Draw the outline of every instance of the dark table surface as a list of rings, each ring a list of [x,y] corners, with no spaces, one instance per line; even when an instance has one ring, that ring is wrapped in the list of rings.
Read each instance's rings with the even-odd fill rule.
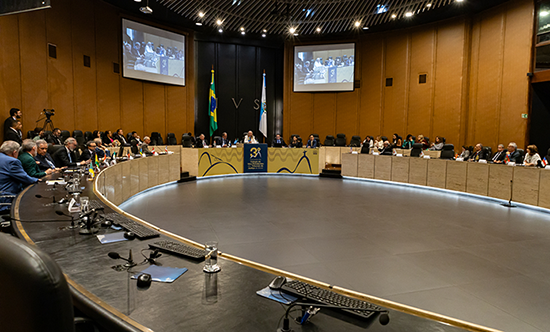
[[[60,186],[54,191],[44,183],[38,183],[22,193],[19,204],[14,205],[12,215],[16,209],[21,220],[15,228],[18,236],[23,237],[24,232],[39,247],[55,259],[69,279],[101,300],[94,302],[91,311],[109,305],[121,313],[103,312],[106,320],[119,320],[126,315],[132,320],[155,331],[275,331],[281,326],[286,307],[274,301],[259,296],[255,293],[268,285],[275,275],[221,257],[218,261],[222,271],[215,274],[207,274],[202,271],[204,263],[166,254],[155,260],[163,266],[189,269],[173,283],[153,283],[148,290],[137,289],[136,281],[130,278],[131,272],[138,272],[148,267],[149,263],[138,265],[129,271],[117,271],[112,267],[124,264],[124,260],[114,260],[107,256],[109,252],[117,252],[125,258],[132,249],[134,261],[143,262],[141,251],[148,248],[148,243],[157,242],[159,238],[118,242],[101,245],[95,235],[80,235],[77,230],[61,230],[60,227],[70,225],[70,218],[56,215],[56,209],[67,213],[67,205],[42,206],[51,202],[54,194],[58,200],[67,193]],[[366,327],[370,331],[423,331],[464,331],[455,327],[396,311],[390,309],[390,323],[382,327],[377,318],[366,320],[357,319],[330,309],[322,309],[310,322],[302,326],[291,322],[291,327],[296,331],[363,331]],[[88,196],[92,200],[96,199],[92,189],[92,182],[82,180],[83,191],[82,196]],[[102,228],[98,234],[117,232],[110,228]],[[113,211],[106,206],[105,213]],[[36,198],[37,193],[46,198]],[[143,251],[146,256],[150,251]],[[162,235],[160,239],[168,238]],[[79,292],[73,288],[73,293]],[[294,316],[300,315],[295,311]]]

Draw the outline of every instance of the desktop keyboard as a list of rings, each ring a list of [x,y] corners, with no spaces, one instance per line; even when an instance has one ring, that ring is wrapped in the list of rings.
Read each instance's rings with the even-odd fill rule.
[[[88,203],[89,210],[105,207],[102,203],[101,201],[97,200],[89,200]]]
[[[382,310],[382,308],[367,302],[349,297],[327,290],[297,280],[293,280],[285,283],[281,288],[281,290],[292,295],[314,301],[321,304],[345,307],[351,307],[361,309],[365,309]],[[361,318],[367,319],[377,313],[374,311],[364,311],[348,309],[341,309],[345,312]]]
[[[179,255],[198,260],[205,260],[206,250],[190,246],[182,243],[165,240],[149,244],[150,248],[154,249],[158,249],[161,251],[171,254]]]
[[[118,213],[108,213],[104,215],[105,220],[110,220],[114,225],[119,226],[123,228],[127,231],[133,232],[137,238],[142,239],[146,239],[150,238],[159,237],[160,233],[145,226]]]

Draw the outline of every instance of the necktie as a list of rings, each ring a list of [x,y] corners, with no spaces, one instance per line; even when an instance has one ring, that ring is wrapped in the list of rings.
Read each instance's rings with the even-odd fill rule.
[[[49,164],[50,168],[55,169],[55,166],[49,159],[45,158],[46,162]]]
[[[72,163],[73,162],[71,156],[70,150],[67,149],[67,151],[70,163]]]

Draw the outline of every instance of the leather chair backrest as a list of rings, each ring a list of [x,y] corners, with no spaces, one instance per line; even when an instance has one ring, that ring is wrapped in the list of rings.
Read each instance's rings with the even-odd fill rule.
[[[381,136],[381,138],[383,141],[387,141],[388,139],[389,138],[385,136]],[[392,143],[391,141],[390,143]]]
[[[360,136],[352,136],[349,146],[355,147],[359,147],[361,144],[361,140]]]
[[[522,149],[518,149],[516,150],[520,153],[520,157],[519,160],[516,161],[516,165],[517,164],[523,163],[523,162],[525,155],[525,151]]]
[[[485,159],[486,160],[491,160],[492,154],[492,148],[488,146],[487,146],[483,148]]]
[[[369,154],[370,150],[370,148],[368,144],[364,144],[361,149],[361,154]]]
[[[68,332],[74,332],[74,322],[73,307],[70,290],[66,280],[60,268],[52,258],[38,248],[7,234],[0,233],[0,284],[2,284],[2,299],[0,303],[0,311],[2,315],[2,331],[32,332],[45,331]]]
[[[413,157],[420,157],[422,150],[422,143],[414,143],[412,146],[411,152],[410,156]]]
[[[334,146],[335,139],[333,135],[327,135],[323,144],[323,145],[328,146]]]
[[[76,140],[77,141],[77,145],[82,146],[84,145],[85,141],[84,142],[84,137],[82,131],[78,130],[74,130],[76,131],[73,131],[73,136]]]
[[[92,132],[88,131],[87,130],[84,134],[84,138],[85,142],[89,141],[93,139],[93,135]]]
[[[31,139],[35,137],[33,136],[37,136],[36,135],[34,131],[27,131],[27,139]]]
[[[345,146],[346,144],[346,138],[345,134],[340,133],[336,135],[338,136],[337,137],[335,141],[335,146]]]
[[[52,156],[54,155],[52,154],[65,147],[62,145],[56,145],[48,144],[48,153]]]
[[[455,155],[454,149],[454,145],[452,144],[445,144],[443,147],[441,152],[440,159],[452,159]]]
[[[174,133],[168,133],[167,136],[167,145],[177,145],[177,140]]]
[[[70,132],[66,130],[61,130],[61,134],[62,140],[64,143],[66,139],[70,137]]]
[[[186,134],[183,134],[182,137],[182,146],[184,147],[188,147],[188,148],[192,147],[192,137]]]
[[[212,144],[217,145],[221,145],[221,136],[214,136],[213,139]]]

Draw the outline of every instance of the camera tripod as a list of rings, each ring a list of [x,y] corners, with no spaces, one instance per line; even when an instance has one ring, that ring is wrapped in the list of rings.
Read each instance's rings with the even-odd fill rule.
[[[36,122],[37,123],[41,122],[40,121],[44,120],[44,122],[42,128],[43,131],[49,131],[53,132],[53,130],[55,127],[52,120],[51,121],[51,116],[54,114],[48,114],[43,111],[43,112],[40,113],[39,118]],[[44,117],[40,117],[42,116],[43,113],[44,115]]]

